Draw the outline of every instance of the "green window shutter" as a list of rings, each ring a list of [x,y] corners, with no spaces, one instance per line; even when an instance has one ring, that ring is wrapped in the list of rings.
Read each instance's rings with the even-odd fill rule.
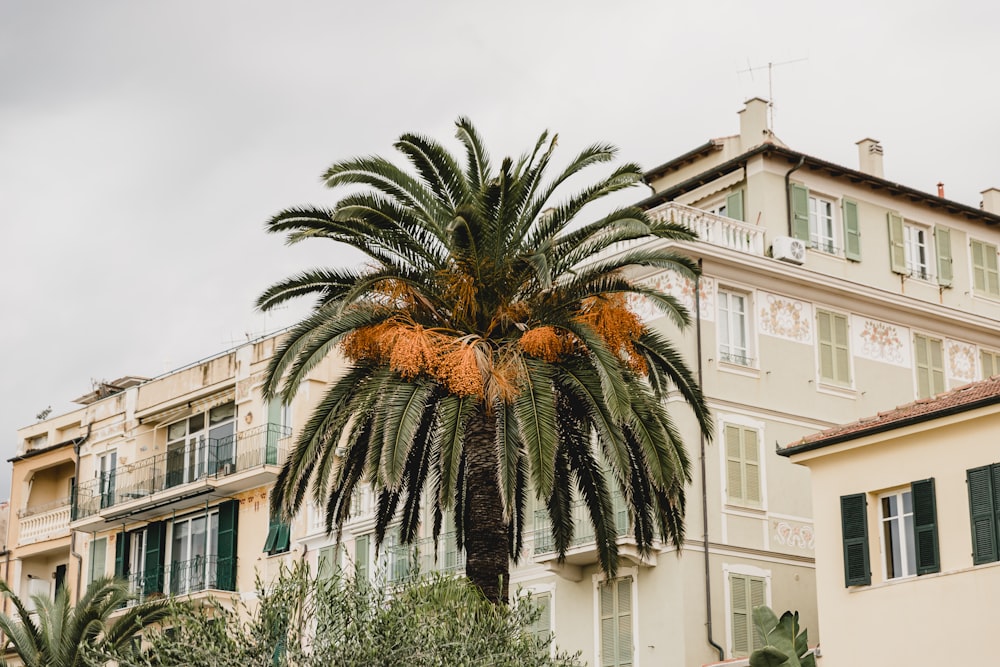
[[[746,428],[742,430],[743,441],[744,479],[745,499],[748,505],[760,506],[762,498],[761,491],[758,434],[755,429]]]
[[[528,631],[540,642],[549,641],[551,634],[551,593],[540,593],[532,597],[532,603],[537,610],[539,615],[531,624]]]
[[[742,221],[745,221],[744,210],[744,189],[739,189],[727,195],[726,202],[726,216],[730,218]]]
[[[128,574],[127,568],[129,551],[128,547],[129,543],[129,533],[123,531],[117,535],[115,550],[115,577],[121,579],[127,578]]]
[[[599,586],[600,612],[600,623],[601,667],[615,667],[617,654],[616,642],[617,638],[615,625],[614,602],[614,590],[610,582],[606,581]]]
[[[835,381],[833,335],[832,314],[824,311],[817,311],[817,331],[818,337],[820,375],[821,379]]]
[[[998,271],[998,261],[997,248],[995,245],[985,244],[986,289],[987,294],[991,296],[1000,296],[1000,271]]]
[[[166,537],[166,522],[155,522],[147,526],[144,562],[144,572],[143,593],[146,595],[163,592]]]
[[[823,311],[817,311],[817,324],[819,347],[820,376],[822,380],[847,385],[851,383],[850,370],[848,330],[848,321],[845,315]]]
[[[851,384],[850,369],[850,353],[848,331],[848,321],[846,315],[838,314],[833,314],[833,336],[835,356],[835,377],[837,381],[847,385]]]
[[[752,611],[749,607],[749,586],[748,577],[744,575],[730,574],[730,605],[732,636],[732,657],[741,657],[750,654],[752,626]]]
[[[599,589],[600,606],[601,662],[602,667],[629,667],[633,666],[632,615],[632,576],[627,576],[601,583]]]
[[[887,213],[890,253],[890,267],[892,272],[905,275],[908,273],[906,265],[906,255],[903,219],[899,214],[893,213]]]
[[[973,549],[973,561],[975,565],[998,561],[997,529],[994,482],[994,466],[985,466],[967,470],[967,482],[969,499],[971,530]]]
[[[973,287],[975,292],[990,296],[1000,296],[1000,273],[998,269],[997,246],[979,241],[973,240],[970,243],[973,271]]]
[[[936,395],[945,391],[945,380],[943,350],[943,341],[938,339],[929,339],[929,348],[930,374],[932,395]]]
[[[766,604],[766,583],[764,579],[759,577],[748,577],[748,584],[750,599],[749,605],[751,613],[750,621],[752,637],[752,650],[757,650],[764,647],[764,640],[754,626],[752,619],[752,610]]]
[[[933,339],[921,334],[914,334],[914,342],[915,362],[917,381],[917,392],[919,398],[928,398],[945,391],[943,351],[943,342],[939,339]]]
[[[289,551],[290,546],[290,525],[285,522],[279,522],[273,553],[284,553]]]
[[[624,577],[617,580],[617,661],[617,667],[630,667],[633,663],[632,607],[632,577]]]
[[[726,425],[724,430],[725,436],[727,475],[727,494],[730,502],[744,502],[745,494],[743,482],[741,429],[734,425]]]
[[[726,453],[727,481],[727,494],[729,502],[743,505],[760,506],[762,499],[760,475],[759,441],[756,429],[727,424],[724,430]]]
[[[916,555],[917,574],[922,575],[940,571],[940,560],[936,519],[936,509],[935,486],[934,478],[916,481],[911,484]]]
[[[808,188],[797,184],[791,184],[790,198],[791,218],[791,233],[793,237],[809,243],[809,193]]]
[[[327,579],[332,578],[339,568],[339,553],[336,545],[329,546],[320,548],[318,556],[317,578],[322,579]]]
[[[871,583],[870,572],[867,515],[867,504],[866,495],[862,493],[840,497],[842,525],[845,580],[845,586],[867,585]]]
[[[860,229],[858,210],[858,206],[856,202],[844,198],[842,202],[844,237],[845,258],[854,261],[861,261],[861,252]]]
[[[369,573],[369,557],[370,535],[363,535],[355,538],[355,563],[356,575],[367,580]]]
[[[937,268],[938,284],[944,287],[950,287],[953,283],[953,258],[951,249],[950,230],[948,227],[936,226],[934,231],[937,260]]]
[[[90,559],[88,575],[88,584],[105,575],[107,552],[107,538],[93,539],[90,545]]]
[[[217,543],[216,582],[220,590],[236,591],[236,583],[237,547],[239,504],[239,500],[229,500],[219,505],[219,517]]]

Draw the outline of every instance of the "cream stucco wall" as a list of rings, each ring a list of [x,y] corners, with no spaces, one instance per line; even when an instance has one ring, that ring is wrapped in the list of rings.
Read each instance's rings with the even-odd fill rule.
[[[973,566],[966,470],[1000,461],[994,440],[1000,420],[1000,409],[990,407],[792,456],[792,460],[811,469],[817,537],[817,585],[823,636],[823,665],[830,667],[865,664],[931,665],[989,664],[989,644],[978,640],[990,636],[995,625],[988,592],[1000,584],[1000,562]],[[878,496],[888,491],[908,489],[910,482],[934,477],[941,569],[939,573],[889,580],[885,579],[883,542],[879,526]],[[859,493],[867,493],[871,586],[845,587],[839,497]]]

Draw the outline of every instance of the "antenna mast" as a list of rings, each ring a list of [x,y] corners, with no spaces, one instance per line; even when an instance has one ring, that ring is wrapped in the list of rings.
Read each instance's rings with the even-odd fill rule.
[[[753,72],[758,70],[767,69],[768,75],[768,113],[769,127],[773,131],[775,126],[774,115],[774,108],[775,104],[773,90],[773,71],[774,67],[792,64],[807,61],[809,57],[790,60],[776,63],[772,62],[768,62],[766,66],[751,66],[748,58],[748,67],[743,70],[739,70],[737,74],[749,73],[753,81]]]

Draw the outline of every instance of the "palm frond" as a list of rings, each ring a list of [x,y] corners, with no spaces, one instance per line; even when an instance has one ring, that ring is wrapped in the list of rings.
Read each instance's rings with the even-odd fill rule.
[[[553,368],[547,363],[528,357],[522,357],[521,362],[524,367],[524,385],[514,401],[514,408],[521,438],[529,464],[530,475],[537,497],[546,498],[552,494],[555,481],[554,463],[557,449],[556,416],[554,396],[552,384]]]

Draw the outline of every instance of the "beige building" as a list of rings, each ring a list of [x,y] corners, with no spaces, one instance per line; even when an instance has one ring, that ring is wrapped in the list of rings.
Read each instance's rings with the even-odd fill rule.
[[[810,469],[816,530],[822,537],[817,543],[817,581],[824,665],[935,665],[990,664],[990,650],[984,641],[995,627],[995,619],[985,607],[989,591],[1000,584],[1000,523],[1000,451],[993,440],[1000,424],[1000,376],[950,391],[934,399],[911,404],[798,440],[781,453]]]
[[[766,102],[754,98],[739,115],[740,134],[711,140],[647,173],[653,194],[642,203],[651,213],[697,230],[703,240],[678,246],[703,265],[700,281],[666,270],[642,275],[687,305],[695,324],[682,335],[639,302],[650,324],[675,337],[690,366],[698,370],[717,425],[712,442],[700,442],[692,415],[678,397],[674,414],[695,465],[688,501],[687,543],[680,553],[667,546],[642,559],[631,542],[627,511],[616,516],[623,559],[617,580],[605,581],[582,510],[573,547],[561,564],[552,551],[545,512],[532,508],[534,523],[511,584],[532,591],[545,610],[537,631],[554,631],[557,643],[601,667],[692,666],[748,655],[755,646],[749,611],[758,604],[799,611],[813,643],[824,638],[816,607],[816,547],[828,538],[814,522],[808,471],[778,455],[778,444],[994,374],[1000,367],[1000,274],[997,267],[1000,190],[984,191],[982,208],[974,208],[892,182],[883,176],[882,147],[871,138],[860,141],[858,168],[843,167],[791,150],[769,132]],[[65,563],[69,586],[112,571],[129,578],[138,594],[206,595],[251,590],[256,571],[266,576],[289,552],[324,572],[340,565],[395,582],[431,569],[459,571],[464,563],[452,536],[445,534],[435,561],[427,516],[416,549],[390,543],[375,552],[373,499],[368,491],[358,493],[339,548],[324,530],[321,512],[310,506],[288,527],[269,520],[267,494],[289,441],[318,398],[317,390],[336,372],[336,359],[317,369],[291,407],[262,404],[258,387],[275,339],[268,338],[158,378],[88,398],[79,410],[21,430],[22,454],[46,448],[31,439],[63,444],[78,480],[73,531],[37,572],[50,578]],[[12,507],[11,535],[20,530],[14,516],[30,502],[23,490],[34,456],[15,461],[15,487],[22,488]],[[10,569],[24,591],[30,556],[14,556]],[[56,479],[63,464],[45,462]]]

